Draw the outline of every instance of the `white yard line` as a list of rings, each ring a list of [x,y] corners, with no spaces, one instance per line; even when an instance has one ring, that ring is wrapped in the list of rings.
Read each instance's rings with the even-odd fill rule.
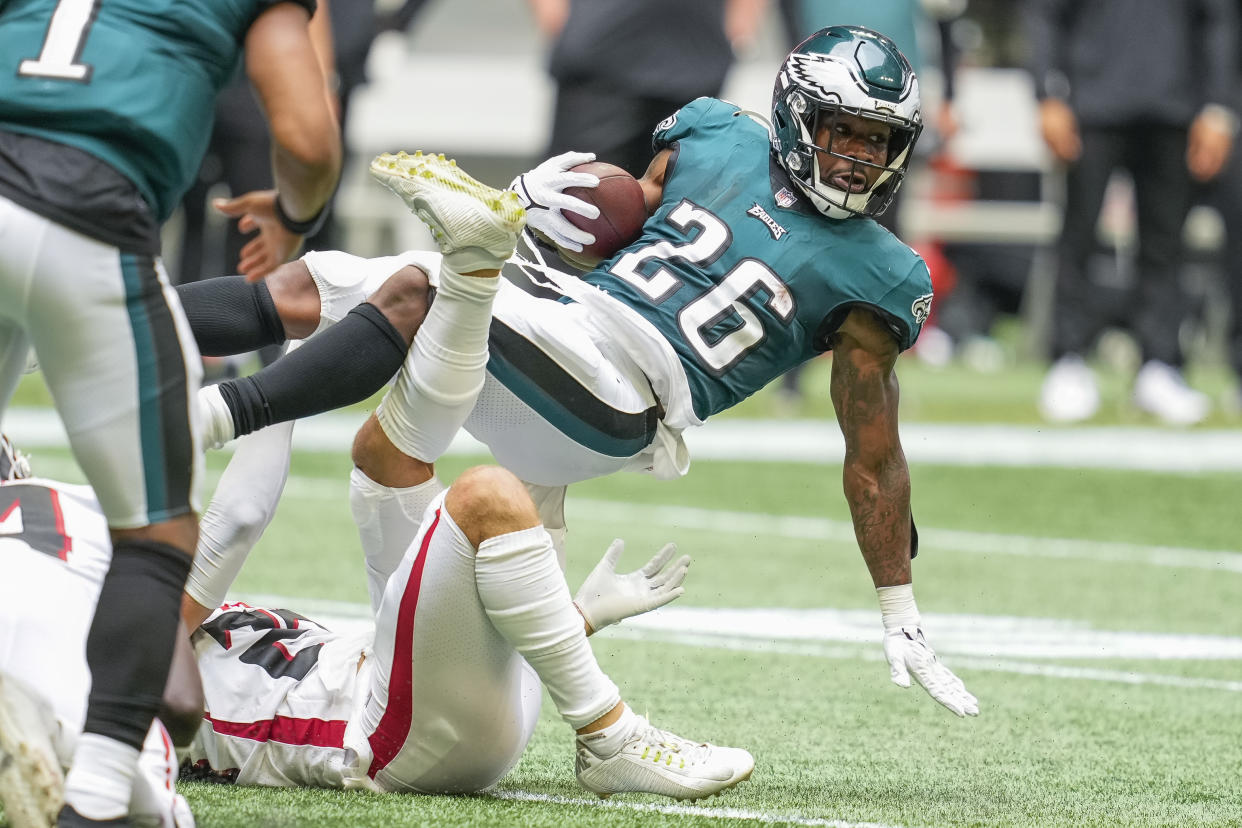
[[[1187,660],[1242,661],[1242,638],[1095,630],[1083,623],[1053,619],[941,614],[930,614],[924,618],[939,653],[952,659],[953,668],[1060,679],[1236,692],[1242,692],[1242,681],[1096,668],[1021,659],[1038,658],[1153,661]],[[842,660],[883,661],[878,613],[871,610],[728,609],[672,606],[631,619],[601,632],[601,636],[626,640],[659,642],[701,648]],[[371,623],[369,606],[344,602],[291,599],[279,596],[254,594],[230,596],[255,605],[292,608],[345,635],[365,630]]]
[[[1088,427],[1062,428],[1034,425],[944,424],[906,423],[901,428],[903,447],[911,463],[962,466],[995,466],[1124,469],[1189,473],[1215,471],[1242,472],[1242,430],[1183,430],[1149,427]],[[844,454],[843,438],[835,422],[798,420],[745,420],[724,417],[684,434],[693,458],[706,459],[772,461],[819,464],[840,462]],[[298,424],[294,434],[294,447],[306,451],[346,451],[367,412],[339,411],[312,417]],[[3,427],[20,446],[68,446],[65,433],[56,415],[50,409],[13,408],[5,413]],[[451,454],[487,454],[484,446],[463,433],[452,443]]]
[[[1176,568],[1204,569],[1242,574],[1242,552],[1106,541],[1079,540],[996,533],[986,533],[919,526],[921,547],[975,554],[1117,562]],[[841,543],[853,546],[856,542],[852,524],[847,521],[805,516],[781,516],[750,512],[678,506],[663,506],[571,497],[567,501],[570,524],[589,522],[620,526],[654,524],[681,529]],[[312,499],[344,499],[348,497],[348,480],[292,475],[284,496]]]
[[[1048,678],[1139,685],[1165,686],[1178,688],[1242,692],[1242,681],[1080,667],[1069,665],[951,655],[951,667],[956,671],[964,673],[971,670],[1036,676]],[[824,645],[817,642],[760,641],[753,638],[643,630],[627,630],[624,626],[607,629],[600,635],[639,641],[652,641],[704,648],[845,660],[884,661],[883,651],[876,647],[868,648]],[[937,644],[937,650],[943,655],[949,652]]]
[[[1242,573],[1242,553],[1223,550],[1209,550],[1115,542],[1065,539],[930,528],[921,526],[919,530],[920,546],[971,553],[1135,563],[1166,567],[1203,569]],[[583,521],[612,523],[618,525],[660,524],[678,528],[720,532],[750,536],[760,535],[856,544],[853,526],[849,521],[797,516],[779,516],[757,513],[678,506],[662,506],[573,498],[568,499],[568,518],[571,523]]]
[[[712,819],[749,821],[764,824],[783,824],[832,828],[899,828],[885,823],[861,822],[806,817],[742,809],[687,805],[666,805],[568,797],[522,791],[503,790],[490,792],[493,798],[504,800],[590,807]]]

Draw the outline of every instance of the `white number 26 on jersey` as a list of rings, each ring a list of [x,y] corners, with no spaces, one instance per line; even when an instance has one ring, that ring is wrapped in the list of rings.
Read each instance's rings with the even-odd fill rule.
[[[764,263],[756,259],[744,259],[732,268],[718,284],[686,304],[679,313],[678,322],[682,334],[706,366],[717,374],[725,372],[763,341],[766,336],[762,321],[744,300],[762,292],[767,297],[762,303],[786,324],[792,320],[795,309],[793,298],[785,283]],[[662,241],[623,255],[611,268],[612,273],[632,285],[655,304],[670,298],[684,283],[663,263],[647,275],[640,271],[651,260],[665,262],[676,257],[698,267],[718,259],[733,239],[728,225],[717,216],[684,199],[668,216],[669,223],[684,233],[696,227],[701,231],[690,241],[678,244],[668,241]],[[719,338],[709,339],[709,331],[731,315],[741,323]]]

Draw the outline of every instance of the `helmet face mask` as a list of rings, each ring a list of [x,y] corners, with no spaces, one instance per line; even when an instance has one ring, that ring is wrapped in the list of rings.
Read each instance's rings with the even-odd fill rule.
[[[820,212],[835,219],[857,215],[878,216],[889,206],[907,170],[914,145],[922,128],[917,80],[907,60],[887,37],[862,27],[839,26],[821,30],[804,41],[786,57],[775,82],[772,112],[772,144],[778,163]],[[857,141],[838,140],[838,124],[842,122],[849,128],[841,130],[866,140],[872,132],[888,134],[887,146],[867,158],[857,150]]]

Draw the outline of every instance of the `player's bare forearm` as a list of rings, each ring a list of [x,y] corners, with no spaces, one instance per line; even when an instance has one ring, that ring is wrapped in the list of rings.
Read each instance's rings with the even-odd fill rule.
[[[908,468],[900,443],[897,422],[899,390],[894,368],[898,348],[891,335],[869,311],[852,311],[835,338],[831,386],[832,400],[846,443],[843,482],[859,546],[876,587],[910,583],[910,482]]]
[[[327,85],[312,43],[305,10],[289,4],[279,4],[260,15],[248,33],[246,43],[247,72],[258,95],[268,121],[273,143],[273,174],[283,209],[293,219],[300,221],[316,216],[335,189],[341,165],[341,149],[339,128],[327,94]]]

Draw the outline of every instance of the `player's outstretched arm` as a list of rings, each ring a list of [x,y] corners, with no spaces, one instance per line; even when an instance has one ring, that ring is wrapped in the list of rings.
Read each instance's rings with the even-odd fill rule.
[[[668,543],[640,569],[629,573],[616,573],[616,567],[624,550],[624,542],[618,538],[611,543],[601,560],[585,580],[575,596],[574,603],[585,621],[587,636],[626,618],[650,611],[673,601],[684,593],[683,583],[691,560],[686,554],[673,561],[676,545]]]
[[[242,438],[222,475],[209,505],[200,522],[199,540],[194,561],[186,583],[182,604],[182,619],[192,633],[224,599],[248,555],[273,518],[288,475],[293,422],[274,425]]]
[[[831,392],[837,418],[845,438],[844,487],[860,548],[877,590],[885,628],[884,646],[894,683],[909,688],[912,676],[931,696],[959,716],[978,715],[978,702],[951,671],[940,663],[924,637],[912,592],[910,492],[909,472],[898,434],[898,384],[894,368],[898,352],[897,342],[882,321],[870,311],[855,308],[840,327],[834,341]]]
[[[320,223],[327,203],[338,183],[342,154],[340,132],[327,84],[310,35],[305,9],[286,3],[271,7],[257,18],[248,32],[245,45],[247,73],[259,97],[268,122],[272,140],[272,167],[276,190],[254,192],[215,206],[227,215],[240,217],[239,228],[244,232],[256,230],[260,233],[243,247],[238,269],[251,280],[261,278],[294,254],[303,239]]]

